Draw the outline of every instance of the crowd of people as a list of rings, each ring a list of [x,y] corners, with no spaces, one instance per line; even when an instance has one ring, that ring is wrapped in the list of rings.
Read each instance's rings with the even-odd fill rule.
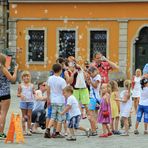
[[[114,135],[129,136],[129,129],[131,125],[132,107],[132,102],[134,102],[134,111],[137,117],[135,127],[134,133],[139,135],[138,127],[144,114],[144,134],[148,134],[147,125],[148,127],[148,64],[146,64],[143,70],[143,75],[140,69],[137,69],[132,79],[133,80],[124,80],[124,88],[120,93],[118,83],[114,80],[110,80],[108,75],[111,70],[120,69],[117,65],[105,57],[100,52],[96,52],[94,55],[92,64],[86,61],[83,66],[79,65],[74,57],[70,55],[67,59],[59,58],[57,59],[55,64],[52,65],[52,69],[49,73],[49,76],[47,80],[38,83],[38,87],[36,90],[34,85],[31,81],[31,75],[29,71],[23,71],[21,75],[21,82],[18,86],[17,96],[20,101],[19,107],[20,107],[22,115],[22,127],[24,135],[30,136],[33,134],[38,132],[38,127],[45,129],[44,138],[62,138],[66,137],[66,140],[71,141],[76,141],[75,130],[80,130],[84,132],[87,137],[92,136],[98,136],[98,124],[102,124],[102,134],[99,135],[100,138],[105,138]],[[3,54],[0,54],[0,139],[6,138],[6,134],[4,132],[5,122],[11,99],[10,86],[10,81],[16,81],[18,66],[15,67],[13,75],[11,75],[5,66],[6,58]],[[80,119],[88,119],[90,124],[90,128],[80,126]],[[123,128],[124,132],[119,131],[119,123],[121,123],[121,128]],[[61,132],[64,131],[64,134]]]

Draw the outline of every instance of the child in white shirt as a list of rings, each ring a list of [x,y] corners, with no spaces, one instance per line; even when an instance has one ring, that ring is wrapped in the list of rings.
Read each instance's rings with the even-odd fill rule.
[[[78,129],[86,132],[86,134],[89,138],[89,130],[88,130],[84,128],[79,126],[79,124],[81,117],[81,113],[79,104],[77,100],[72,94],[73,94],[73,90],[72,86],[68,86],[64,88],[64,92],[63,92],[65,97],[67,100],[67,106],[65,108],[60,114],[63,115],[67,112],[69,112],[70,119],[68,125],[70,135],[69,136],[66,140],[71,141],[76,141],[75,135],[74,133],[74,129]]]

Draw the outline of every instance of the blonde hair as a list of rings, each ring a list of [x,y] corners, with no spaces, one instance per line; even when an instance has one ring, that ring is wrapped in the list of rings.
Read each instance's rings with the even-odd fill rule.
[[[137,72],[140,72],[140,77],[142,74],[141,69],[136,69],[135,75],[136,74],[137,76]]]
[[[118,85],[119,84],[115,81],[113,80],[109,82],[110,86],[111,86],[111,90],[112,92],[117,91],[119,90]]]
[[[107,85],[107,91],[110,95],[112,91],[111,86],[108,82]]]
[[[5,66],[6,62],[6,56],[4,54],[0,53],[0,68],[6,67]]]
[[[128,89],[131,89],[131,80],[125,80],[124,83],[124,87]]]
[[[64,89],[65,92],[71,92],[69,93],[73,94],[73,87],[71,86],[66,86]]]
[[[23,77],[27,75],[30,77],[30,83],[31,81],[31,75],[29,71],[23,71],[21,75],[21,80],[23,80]]]

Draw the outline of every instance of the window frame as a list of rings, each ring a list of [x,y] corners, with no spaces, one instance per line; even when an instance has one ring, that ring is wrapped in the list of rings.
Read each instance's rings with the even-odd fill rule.
[[[56,41],[57,45],[56,49],[57,47],[56,53],[58,56],[59,58],[59,32],[62,31],[75,31],[75,58],[77,58],[77,53],[78,55],[77,51],[78,43],[78,29],[76,28],[67,28],[63,27],[65,28],[61,27],[59,27],[55,30],[57,30],[56,33]]]
[[[106,31],[107,35],[106,48],[106,57],[109,58],[109,30],[106,28],[88,28],[88,32],[87,30],[88,34],[88,45],[87,46],[88,48],[87,52],[88,50],[87,59],[89,61],[91,61],[90,57],[90,53],[91,49],[90,50],[91,44],[90,46],[91,40],[90,35],[92,30],[93,31]]]
[[[39,27],[35,28],[26,28],[26,33],[25,37],[29,35],[29,31],[32,31],[37,30],[38,31],[39,30],[44,31],[44,61],[38,61],[40,62],[36,61],[32,61],[30,62],[28,57],[29,49],[29,41],[25,39],[26,41],[26,63],[29,65],[33,64],[40,65],[40,64],[43,65],[47,64],[47,57],[46,59],[47,55],[47,28],[43,27],[37,28]]]

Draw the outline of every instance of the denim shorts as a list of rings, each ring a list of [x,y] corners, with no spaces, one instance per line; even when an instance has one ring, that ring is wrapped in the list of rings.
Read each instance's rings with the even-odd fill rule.
[[[32,102],[20,102],[20,109],[31,109],[32,111],[34,104],[33,102]]]
[[[50,105],[48,108],[47,118],[50,119],[51,118],[52,108]]]
[[[65,106],[65,104],[51,104],[52,109],[51,114],[51,119],[53,119],[53,120],[58,122],[62,122],[66,120],[66,115],[61,115],[60,112],[62,112],[64,110]]]
[[[88,106],[88,109],[93,111],[97,110],[96,109],[97,102],[96,99],[92,98],[90,98],[90,102]]]
[[[138,107],[137,116],[137,121],[140,122],[141,122],[141,120],[144,113],[144,122],[147,123],[148,123],[148,106],[139,105]]]
[[[78,115],[73,117],[69,120],[68,127],[68,128],[72,128],[77,129],[79,128],[79,125],[81,117],[82,116]]]

